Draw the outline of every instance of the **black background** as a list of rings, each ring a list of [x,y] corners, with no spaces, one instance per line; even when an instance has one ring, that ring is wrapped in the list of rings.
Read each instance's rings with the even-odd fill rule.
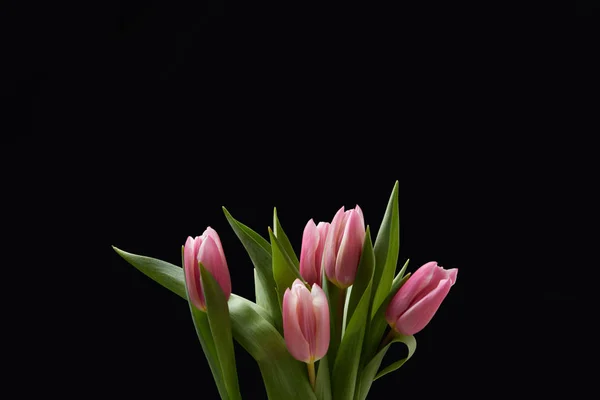
[[[188,235],[200,235],[208,225],[219,231],[229,263],[234,293],[253,300],[252,264],[220,210],[225,205],[233,216],[265,236],[276,205],[282,224],[298,252],[307,219],[329,221],[340,206],[360,205],[372,230],[376,234],[395,180],[399,180],[401,241],[399,263],[410,257],[409,272],[431,259],[459,271],[458,280],[430,325],[416,335],[418,347],[414,357],[399,370],[374,383],[371,396],[439,396],[450,392],[483,396],[502,390],[513,391],[514,382],[533,383],[535,392],[569,390],[574,363],[567,363],[551,386],[546,381],[563,349],[554,334],[579,331],[581,308],[572,306],[582,280],[562,273],[569,264],[559,260],[540,236],[547,233],[558,236],[557,227],[545,228],[549,213],[540,186],[551,180],[558,155],[548,165],[537,156],[549,153],[551,138],[530,142],[521,134],[551,114],[532,105],[534,96],[552,93],[539,70],[517,61],[537,46],[512,47],[504,45],[505,35],[481,35],[461,24],[431,25],[396,29],[394,24],[330,24],[315,42],[302,29],[281,39],[272,19],[265,24],[226,20],[223,4],[152,2],[103,3],[95,9],[46,5],[32,10],[14,1],[6,14],[8,74],[3,94],[8,101],[4,119],[18,146],[5,148],[5,161],[17,154],[26,178],[13,173],[23,204],[52,220],[41,230],[49,239],[71,244],[72,251],[83,251],[85,285],[75,281],[83,297],[68,297],[63,309],[72,328],[54,328],[66,342],[60,354],[75,353],[74,374],[92,382],[87,390],[104,394],[218,397],[184,301],[141,274],[112,251],[110,245],[180,265],[180,248]],[[259,370],[242,348],[235,348],[243,398],[266,398]],[[65,233],[58,233],[70,221],[77,226]],[[399,344],[390,352],[397,357],[404,355]],[[428,4],[413,9],[427,14]],[[511,57],[498,55],[510,47]],[[542,378],[530,377],[531,368]]]

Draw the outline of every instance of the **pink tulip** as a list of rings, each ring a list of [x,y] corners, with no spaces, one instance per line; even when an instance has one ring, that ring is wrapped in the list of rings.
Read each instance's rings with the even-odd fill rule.
[[[420,267],[397,292],[388,306],[386,312],[386,319],[390,326],[398,332],[405,335],[412,335],[422,330],[431,320],[457,278],[458,269],[451,269],[447,270],[439,266],[434,262],[429,262]]]
[[[365,234],[365,228],[363,214],[358,204],[355,208],[344,212],[344,206],[339,210],[334,217],[329,227],[323,251],[322,262],[327,278],[337,286],[341,288],[346,288],[353,284],[355,279],[358,265],[360,260]]]
[[[284,294],[282,311],[283,319],[284,336],[287,348],[294,358],[306,363],[311,363],[322,358],[327,352],[329,346],[330,336],[329,306],[325,293],[318,284],[314,283],[310,292],[299,279],[296,279],[290,288],[286,289]]]
[[[230,275],[220,239],[216,231],[209,226],[201,236],[194,238],[188,237],[184,247],[184,270],[189,297],[194,305],[199,309],[205,311],[206,307],[205,299],[201,282],[201,276],[198,262],[202,262],[204,266],[212,275],[218,283],[223,291],[228,300],[231,293],[231,284]]]
[[[325,222],[320,222],[317,226],[311,218],[305,227],[303,234],[300,261],[300,275],[311,285],[315,283],[322,287],[322,258],[324,246],[330,224]]]

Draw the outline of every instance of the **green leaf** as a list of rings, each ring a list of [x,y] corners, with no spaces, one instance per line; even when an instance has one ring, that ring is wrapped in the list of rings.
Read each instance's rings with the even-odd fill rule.
[[[281,304],[284,294],[287,288],[291,287],[295,279],[299,279],[306,284],[304,280],[300,275],[299,271],[293,265],[292,261],[283,248],[283,246],[275,236],[272,230],[269,227],[269,233],[271,241],[272,255],[272,267],[274,280],[277,286],[280,304]]]
[[[397,342],[401,342],[405,344],[408,348],[408,355],[404,358],[397,361],[386,367],[382,370],[375,376],[375,380],[380,378],[384,376],[389,373],[394,371],[401,367],[407,360],[411,358],[414,353],[416,349],[416,340],[412,334],[407,336],[403,335],[399,335],[399,336],[392,340],[390,344]],[[385,347],[389,347],[389,345]]]
[[[370,232],[370,227],[367,225],[361,258],[357,271],[356,278],[351,290],[348,303],[346,318],[347,321],[350,321],[360,300],[371,281],[373,274],[373,267],[375,264],[375,257]]]
[[[185,294],[184,297],[188,302],[193,322],[202,348],[210,368],[221,398],[224,400],[230,398],[224,381],[221,366],[218,357],[217,351],[211,331],[207,314],[194,306],[190,300],[185,283],[185,275],[181,273],[181,278],[184,282],[183,285]],[[172,268],[166,267],[162,270],[168,271]],[[184,247],[182,245],[182,265],[183,263],[183,251]],[[181,270],[183,269],[170,264],[168,264]]]
[[[398,258],[399,248],[399,222],[398,199],[398,181],[396,181],[391,195],[375,242],[374,249],[376,261],[373,283],[373,290],[372,313],[377,310],[388,294],[391,286]]]
[[[264,296],[257,297],[258,305],[264,308],[269,314],[271,319],[281,331],[282,324],[280,306],[276,290],[276,284],[273,277],[272,267],[271,246],[264,238],[245,225],[234,219],[224,206],[223,210],[229,223],[248,253],[254,265],[262,291]]]
[[[277,330],[268,320],[266,310],[251,301],[232,293],[228,302],[233,338],[256,360],[261,371],[269,399],[274,400],[285,399],[296,400],[316,400],[309,381],[305,364],[294,359],[288,352],[284,340]],[[114,248],[123,258],[142,272],[187,301],[183,269],[167,262],[161,260],[133,254]],[[213,339],[208,324],[208,315],[194,308],[198,314],[199,322],[196,328],[205,354],[212,370],[220,371],[220,367],[213,344],[208,341]],[[218,381],[214,374],[217,387],[221,386],[220,393],[227,395],[224,385]],[[201,322],[203,317],[205,322]]]
[[[317,400],[332,400],[331,388],[330,377],[330,370],[328,360],[328,355],[325,355],[318,363],[318,367],[316,381],[316,396]]]
[[[112,246],[115,251],[124,259],[147,276],[186,300],[187,298],[183,275],[183,269],[179,267],[164,261],[144,256],[129,253]]]
[[[334,364],[341,341],[343,324],[343,318],[347,289],[342,289],[338,287],[326,278],[326,276],[323,276],[323,289],[328,301],[330,316],[330,341],[327,354],[331,363],[330,369],[333,369]]]
[[[363,357],[369,358],[374,355],[381,341],[386,328],[388,324],[385,317],[385,314],[387,307],[402,285],[407,281],[411,274],[403,275],[407,267],[409,260],[407,260],[403,267],[394,280],[392,287],[388,295],[384,301],[379,307],[372,319],[368,329],[368,334],[364,346],[364,353]]]
[[[275,237],[280,241],[281,247],[286,253],[289,257],[297,271],[299,268],[299,261],[293,247],[283,229],[278,218],[277,211],[274,207],[273,224],[273,230]]]
[[[374,267],[374,259],[372,243],[369,235],[365,237],[361,259],[359,264],[360,278],[367,282],[366,287],[361,291],[363,284],[352,288],[352,296],[359,296],[359,300],[350,318],[338,350],[333,370],[332,384],[333,400],[353,400],[354,394],[361,356],[361,352],[367,323],[369,318],[369,308],[371,297],[372,282]]]
[[[236,340],[258,363],[269,399],[274,400],[317,400],[309,382],[306,364],[294,359],[288,351],[283,338],[276,329],[261,316],[259,307],[245,298],[232,294],[229,300],[229,306],[233,336]]]
[[[359,380],[359,389],[356,394],[355,400],[365,400],[369,391],[373,381],[397,369],[405,363],[414,353],[416,349],[416,341],[413,335],[409,336],[399,335],[392,340],[388,345],[384,346],[366,366],[363,370]],[[391,365],[385,368],[377,375],[377,372],[385,355],[392,344],[398,342],[405,343],[408,348],[408,356],[391,364]]]
[[[241,400],[241,395],[239,388],[235,357],[228,306],[226,297],[219,284],[208,270],[199,262],[199,266],[201,273],[202,285],[206,301],[207,315],[217,354],[221,367],[223,380],[226,387],[230,399],[234,400],[238,399]]]

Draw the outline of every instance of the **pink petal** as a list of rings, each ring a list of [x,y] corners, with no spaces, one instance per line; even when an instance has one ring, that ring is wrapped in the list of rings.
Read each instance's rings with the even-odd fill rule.
[[[213,239],[219,250],[219,252],[222,256],[223,260],[223,263],[226,264],[226,262],[225,257],[220,238],[218,234],[214,229],[209,226],[205,231],[201,237],[205,238],[209,236]]]
[[[440,306],[442,302],[448,293],[452,284],[449,279],[445,279],[440,281],[436,289],[430,292],[417,303],[412,306],[403,314],[399,317],[394,328],[399,332],[405,335],[412,335],[422,330],[431,320]]]
[[[231,293],[231,282],[228,267],[222,253],[220,252],[216,242],[209,234],[201,244],[198,254],[198,259],[213,276],[220,286],[228,300]]]
[[[336,280],[340,283],[342,287],[347,287],[354,283],[363,245],[365,234],[364,222],[358,213],[353,210],[350,210],[347,222],[343,234],[342,242],[337,255],[335,269]]]
[[[413,300],[431,281],[437,268],[437,262],[429,262],[420,267],[407,281],[400,289],[393,298],[386,310],[386,319],[389,324],[393,324],[410,306],[413,302]]]
[[[301,253],[300,257],[299,268],[301,276],[311,285],[314,283],[319,281],[319,274],[317,270],[316,259],[316,254],[319,243],[319,233],[313,220],[311,218],[306,225],[303,233]]]
[[[337,251],[336,244],[342,227],[341,224],[344,217],[344,207],[341,207],[334,217],[329,227],[326,240],[324,245],[322,263],[322,268],[325,268],[326,275],[330,280],[335,281],[335,267]]]
[[[205,301],[200,278],[200,272],[194,252],[201,242],[200,238],[193,239],[193,238],[189,236],[184,247],[184,271],[189,298],[193,305],[199,309],[205,310]]]
[[[320,222],[317,226],[317,230],[319,233],[319,241],[317,249],[315,255],[315,263],[316,269],[318,276],[318,280],[316,281],[321,287],[322,283],[322,266],[323,252],[325,245],[330,224],[326,222]]]
[[[452,268],[454,269],[445,270],[447,273],[448,279],[451,280],[453,286],[456,281],[458,272],[458,269],[456,268]]]
[[[324,357],[328,350],[330,339],[330,323],[329,308],[327,298],[324,292],[318,284],[312,285],[312,292],[311,290],[313,308],[316,319],[316,329],[315,333],[316,339],[316,348],[313,356],[315,361]]]
[[[284,293],[282,309],[284,337],[288,350],[293,357],[306,363],[310,361],[310,356],[309,345],[302,333],[300,327],[297,317],[297,311],[298,300],[296,295],[288,288]]]
[[[297,308],[297,319],[300,325],[301,332],[308,343],[310,356],[314,356],[316,349],[316,319],[313,306],[311,292],[302,284],[292,286],[292,292],[295,292],[298,299]]]

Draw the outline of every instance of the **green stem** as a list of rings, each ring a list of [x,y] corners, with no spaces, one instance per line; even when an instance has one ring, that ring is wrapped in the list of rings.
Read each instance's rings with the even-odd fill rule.
[[[312,359],[307,365],[309,378],[313,391],[315,391],[315,383],[316,385],[315,372],[314,362]]]
[[[339,343],[342,339],[344,330],[343,325],[344,314],[345,304],[346,300],[347,288],[342,288],[344,289],[339,289],[339,296],[338,300],[336,318],[337,328],[337,332],[339,336]]]
[[[389,331],[387,335],[383,340],[380,345],[378,351],[379,351],[393,340],[397,335],[397,334],[394,328],[392,327]]]

